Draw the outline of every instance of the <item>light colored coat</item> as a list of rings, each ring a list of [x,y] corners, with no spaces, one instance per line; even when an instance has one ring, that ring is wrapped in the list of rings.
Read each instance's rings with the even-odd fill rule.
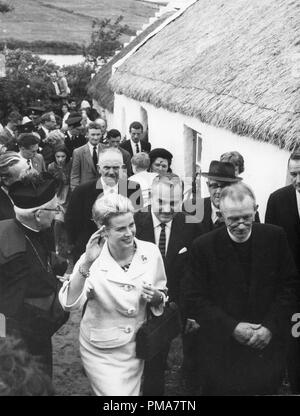
[[[99,175],[95,167],[90,150],[89,146],[90,145],[86,144],[78,148],[73,150],[72,164],[70,185],[72,190],[79,185],[98,178]],[[103,150],[103,145],[99,144],[99,152]]]
[[[80,325],[80,346],[83,363],[95,393],[99,395],[138,395],[143,368],[143,360],[135,358],[135,341],[136,333],[146,318],[146,302],[141,296],[143,282],[150,283],[158,289],[166,290],[166,277],[162,258],[158,248],[155,244],[135,239],[137,248],[129,269],[126,273],[110,255],[106,242],[100,255],[90,267],[90,276],[86,281],[82,292],[72,305],[67,305],[68,281],[63,285],[59,296],[62,306],[67,310],[72,310],[83,307],[87,299],[87,293],[92,292],[92,298],[88,301],[85,313]],[[161,315],[163,311],[163,304],[158,308],[151,308],[154,315]],[[84,253],[73,269],[75,274],[85,256]]]

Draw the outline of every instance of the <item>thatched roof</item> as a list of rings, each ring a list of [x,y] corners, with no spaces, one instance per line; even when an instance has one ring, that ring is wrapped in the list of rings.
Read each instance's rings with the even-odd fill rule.
[[[135,47],[141,42],[163,22],[175,12],[173,11],[169,11],[165,13],[150,25],[141,33],[137,36],[105,65],[101,69],[94,77],[90,83],[88,87],[88,91],[93,98],[97,100],[100,105],[111,112],[113,112],[114,94],[109,85],[108,82],[112,74],[112,66],[126,55]]]
[[[149,40],[120,66],[111,79],[111,86],[115,92],[176,112],[198,118],[203,122],[229,129],[238,134],[250,136],[258,140],[274,143],[282,148],[291,149],[300,138],[300,6],[297,0],[198,0],[179,17],[170,23],[155,36]]]

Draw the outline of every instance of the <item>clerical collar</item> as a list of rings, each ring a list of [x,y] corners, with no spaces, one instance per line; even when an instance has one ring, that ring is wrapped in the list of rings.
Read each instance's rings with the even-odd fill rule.
[[[32,228],[25,224],[21,222],[20,222],[22,226],[36,233],[39,233],[40,231],[41,230],[37,230]]]
[[[229,236],[234,242],[239,243],[243,243],[247,241],[248,241],[251,236],[252,232],[252,228],[250,231],[248,235],[245,239],[241,241],[236,238],[228,229],[227,227],[227,231],[229,235]]]

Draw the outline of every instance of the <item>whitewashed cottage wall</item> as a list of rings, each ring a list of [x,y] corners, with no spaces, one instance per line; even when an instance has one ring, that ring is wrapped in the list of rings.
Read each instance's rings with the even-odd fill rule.
[[[186,137],[186,126],[202,134],[202,146],[201,167],[202,171],[207,171],[211,160],[218,160],[222,153],[235,150],[241,153],[245,160],[245,172],[241,175],[246,183],[252,187],[256,195],[261,220],[264,220],[266,205],[269,194],[279,188],[286,185],[287,164],[289,152],[281,149],[271,144],[259,142],[248,137],[239,136],[226,129],[218,128],[202,123],[197,119],[185,116],[178,113],[173,113],[146,103],[135,101],[125,96],[116,94],[115,98],[114,115],[113,125],[128,137],[128,128],[130,123],[135,120],[141,121],[141,106],[147,111],[148,118],[149,138],[153,148],[158,147],[166,147],[173,155],[172,170],[182,177],[190,175],[192,164],[192,144],[190,138]],[[208,195],[204,179],[202,185],[203,197]]]

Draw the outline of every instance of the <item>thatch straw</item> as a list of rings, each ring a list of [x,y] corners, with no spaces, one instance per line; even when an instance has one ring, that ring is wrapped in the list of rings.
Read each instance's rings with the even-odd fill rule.
[[[149,26],[131,42],[116,55],[100,70],[98,74],[94,76],[88,87],[88,91],[95,100],[97,100],[100,105],[111,112],[113,112],[114,98],[114,94],[109,85],[108,82],[112,74],[112,66],[118,61],[126,55],[135,47],[141,42],[152,32],[164,21],[174,13],[174,11],[170,11],[165,13]]]
[[[163,29],[154,37],[149,40],[120,66],[111,79],[111,87],[116,92],[172,111],[199,118],[203,122],[229,129],[238,134],[250,136],[261,141],[273,143],[282,148],[291,149],[300,137],[300,4],[295,0],[199,0],[179,17]]]

